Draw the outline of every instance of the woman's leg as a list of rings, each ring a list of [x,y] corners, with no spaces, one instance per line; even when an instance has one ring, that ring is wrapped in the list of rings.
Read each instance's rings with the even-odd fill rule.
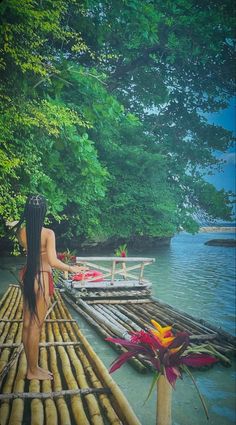
[[[24,306],[23,327],[23,332],[22,337],[26,355],[27,361],[27,379],[52,379],[52,376],[50,372],[44,369],[40,368],[38,364],[40,335],[49,304],[48,283],[45,279],[49,280],[46,275],[44,278],[44,287],[45,289],[44,294],[41,288],[38,288],[38,283],[36,280],[35,284],[36,300],[37,316],[32,316],[26,306]]]

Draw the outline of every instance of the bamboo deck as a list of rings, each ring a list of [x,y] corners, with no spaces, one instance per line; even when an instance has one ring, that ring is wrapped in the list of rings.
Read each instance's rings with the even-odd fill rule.
[[[0,402],[0,425],[7,425],[110,425],[141,425],[123,394],[112,378],[79,329],[78,325],[71,317],[57,290],[54,296],[53,307],[44,324],[40,344],[40,366],[52,370],[54,377],[53,381],[48,380],[40,381],[36,380],[28,381],[26,377],[26,359],[21,341],[22,325],[22,298],[20,289],[15,285],[10,285],[9,289],[0,301],[0,385],[1,389]]]
[[[127,338],[130,331],[137,331],[150,327],[150,323],[151,319],[155,319],[163,326],[172,325],[174,332],[182,331],[184,330],[189,332],[192,345],[200,345],[204,344],[212,347],[216,350],[224,365],[230,365],[230,359],[236,352],[236,338],[220,329],[200,319],[195,318],[155,299],[143,289],[142,291],[110,291],[105,294],[101,291],[96,300],[91,292],[82,295],[67,289],[62,294],[64,300],[70,304],[81,316],[85,318],[90,325],[94,327],[103,338],[110,337],[116,337]],[[130,360],[134,367],[143,373],[152,366],[140,356],[138,358]],[[117,345],[118,346],[110,345],[118,351],[125,351],[125,349]]]

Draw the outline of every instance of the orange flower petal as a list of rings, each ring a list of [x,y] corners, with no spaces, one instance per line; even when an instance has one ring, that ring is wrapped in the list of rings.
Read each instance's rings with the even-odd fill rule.
[[[157,330],[159,332],[162,334],[164,334],[171,331],[172,330],[172,326],[169,326],[163,327],[157,322],[153,319],[151,319],[151,322],[153,325]]]

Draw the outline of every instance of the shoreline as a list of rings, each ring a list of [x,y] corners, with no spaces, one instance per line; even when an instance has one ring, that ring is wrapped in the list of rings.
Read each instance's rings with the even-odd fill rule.
[[[235,235],[236,231],[236,227],[232,227],[218,226],[208,226],[204,227],[200,227],[199,232],[200,233],[234,233]]]

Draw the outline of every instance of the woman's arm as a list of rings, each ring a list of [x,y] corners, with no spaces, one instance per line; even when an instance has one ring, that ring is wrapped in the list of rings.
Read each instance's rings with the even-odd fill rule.
[[[46,249],[48,260],[49,263],[51,267],[56,268],[60,270],[69,272],[74,273],[78,273],[87,270],[87,268],[78,266],[77,265],[73,266],[64,263],[57,258],[56,250],[55,233],[51,230],[48,229],[48,234],[46,244]]]

